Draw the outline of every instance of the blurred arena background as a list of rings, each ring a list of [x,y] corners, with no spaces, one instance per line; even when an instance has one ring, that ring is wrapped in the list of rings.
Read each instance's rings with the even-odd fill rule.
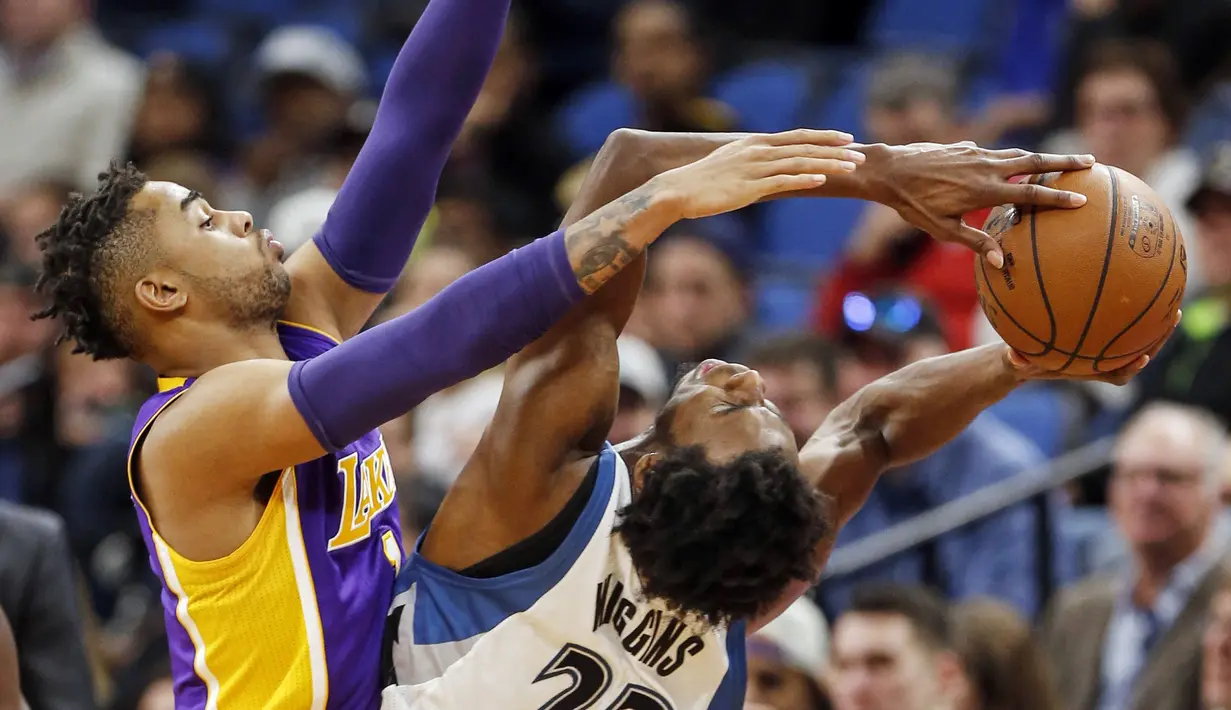
[[[1035,383],[1011,395],[935,456],[886,477],[849,527],[817,593],[752,640],[750,698],[780,710],[1224,709],[1231,706],[1231,528],[1224,519],[1231,486],[1231,141],[1231,2],[1215,0],[519,0],[491,75],[452,153],[427,230],[379,319],[410,310],[466,272],[555,226],[596,149],[618,127],[682,131],[775,131],[800,126],[845,129],[864,142],[962,141],[1087,153],[1140,176],[1162,196],[1182,226],[1192,263],[1185,323],[1162,354],[1130,389]],[[290,249],[312,238],[366,135],[385,76],[426,0],[0,0],[0,502],[0,605],[13,623],[31,710],[172,708],[163,619],[126,485],[126,451],[134,410],[152,387],[152,375],[122,362],[92,362],[53,345],[53,323],[30,321],[39,259],[35,238],[74,190],[88,191],[109,159],[129,158],[153,177],[194,186],[215,206],[248,209]],[[613,441],[641,428],[662,402],[678,364],[710,357],[737,358],[762,371],[772,396],[801,437],[813,431],[831,407],[872,379],[917,359],[996,338],[977,309],[971,253],[915,233],[890,210],[846,199],[774,202],[727,217],[680,224],[655,247],[645,292],[621,348],[621,409]],[[422,529],[495,407],[502,377],[498,369],[440,394],[386,429],[409,541]]]

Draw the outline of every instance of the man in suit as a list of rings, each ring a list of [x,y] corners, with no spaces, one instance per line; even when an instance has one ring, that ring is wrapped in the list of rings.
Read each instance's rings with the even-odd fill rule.
[[[1043,638],[1053,662],[1062,699],[1069,710],[1185,710],[1200,707],[1201,642],[1206,610],[1215,593],[1231,574],[1225,554],[1224,537],[1213,532],[1219,508],[1219,484],[1227,438],[1218,420],[1207,412],[1181,405],[1160,403],[1147,406],[1125,426],[1115,447],[1108,493],[1112,517],[1131,554],[1132,564],[1120,574],[1092,577],[1058,595],[1047,615]]]
[[[77,603],[77,585],[73,579],[72,560],[61,520],[47,512],[0,502],[0,608],[9,620],[16,643],[21,686],[31,710],[90,710],[95,707],[92,681],[86,658]]]

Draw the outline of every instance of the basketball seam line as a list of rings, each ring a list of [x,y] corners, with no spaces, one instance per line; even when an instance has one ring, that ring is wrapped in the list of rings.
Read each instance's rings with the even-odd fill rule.
[[[1168,269],[1157,291],[1142,311],[1126,326],[1110,340],[1100,353],[1094,364],[1095,371],[1099,370],[1099,362],[1111,346],[1149,313],[1167,286],[1175,264],[1179,238],[1173,221],[1173,230],[1177,236],[1173,240],[1173,245]],[[1160,212],[1160,219],[1162,223],[1162,233],[1165,234],[1166,216]],[[1150,347],[1157,343],[1157,339]]]
[[[1109,223],[1107,245],[1103,266],[1085,326],[1073,350],[1075,354],[1080,352],[1083,344],[1089,333],[1098,310],[1105,285],[1114,248],[1118,221],[1119,203],[1119,189],[1118,180],[1114,168],[1106,167],[1110,179],[1111,197],[1112,208]],[[1072,365],[1076,358],[1070,355],[1069,360],[1057,370],[1062,372]]]
[[[1047,295],[1039,254],[1036,232],[1036,223],[1037,207],[1031,207],[1030,214],[1030,230],[1032,253],[1036,271],[1036,278],[1041,298],[1048,317],[1050,332],[1049,340],[1043,344],[1045,348],[1041,354],[1045,355],[1054,350],[1058,333],[1054,312]],[[1035,184],[1045,185],[1043,176],[1037,176],[1039,181]],[[1034,183],[1034,176],[1029,180]]]

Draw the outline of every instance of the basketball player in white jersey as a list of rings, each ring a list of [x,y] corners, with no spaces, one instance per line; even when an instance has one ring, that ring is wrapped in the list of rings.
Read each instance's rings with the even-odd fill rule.
[[[863,502],[880,472],[927,455],[962,430],[977,414],[1038,372],[1001,344],[921,362],[871,385],[835,409],[811,441],[798,451],[791,430],[768,400],[759,374],[740,365],[708,360],[684,375],[650,431],[615,448],[604,441],[618,401],[618,337],[635,304],[646,262],[639,258],[507,365],[503,394],[491,424],[401,573],[386,632],[384,708],[402,710],[695,710],[742,707],[745,692],[744,637],[771,620],[813,584],[831,549],[836,532]],[[936,219],[950,209],[936,203],[955,198],[951,180],[943,197],[912,194],[912,206]],[[1108,379],[1124,382],[1144,364],[1145,358]],[[950,169],[942,155],[930,169]],[[963,194],[949,205],[980,199]]]

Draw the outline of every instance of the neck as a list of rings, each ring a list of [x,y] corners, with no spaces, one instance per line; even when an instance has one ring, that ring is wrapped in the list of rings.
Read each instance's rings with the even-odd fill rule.
[[[1199,550],[1206,538],[1206,530],[1193,535],[1186,535],[1184,539],[1175,541],[1171,544],[1150,548],[1137,549],[1135,556],[1139,575],[1134,588],[1134,597],[1137,602],[1152,606],[1157,596],[1165,587],[1175,567]]]
[[[241,330],[218,325],[191,326],[191,332],[180,333],[174,340],[176,344],[175,348],[144,359],[161,377],[197,377],[217,367],[236,362],[260,359],[287,360],[287,356],[278,337],[274,323],[263,327]]]

